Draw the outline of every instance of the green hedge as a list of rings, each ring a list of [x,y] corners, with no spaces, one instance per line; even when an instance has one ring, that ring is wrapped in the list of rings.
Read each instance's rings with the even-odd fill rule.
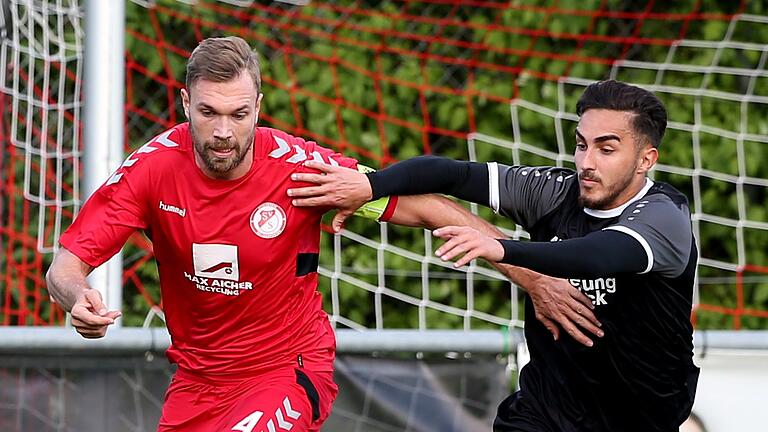
[[[607,64],[520,55],[527,50],[553,54],[574,52],[585,58],[618,58],[624,54],[635,60],[662,62],[669,51],[669,46],[647,45],[640,46],[538,37],[501,29],[547,29],[568,34],[593,34],[675,39],[680,33],[680,22],[648,19],[638,31],[635,22],[615,18],[592,21],[589,16],[545,15],[532,9],[504,10],[465,7],[458,15],[452,7],[433,5],[412,13],[436,18],[452,16],[472,24],[500,23],[496,30],[446,27],[395,18],[404,8],[391,1],[370,2],[373,14],[357,15],[311,5],[294,12],[300,15],[266,15],[270,23],[220,9],[160,0],[161,9],[151,10],[127,2],[127,54],[136,64],[161,77],[183,78],[184,55],[144,42],[138,34],[189,51],[196,45],[197,35],[187,17],[193,17],[201,35],[242,34],[263,54],[264,113],[291,133],[299,127],[337,142],[346,141],[374,153],[371,159],[347,150],[372,167],[388,161],[382,149],[382,131],[392,160],[424,154],[424,133],[434,154],[467,159],[466,141],[431,131],[423,132],[398,125],[398,121],[463,132],[475,131],[510,140],[513,136],[508,100],[514,96],[552,108],[557,108],[558,84],[536,73],[602,79],[610,74]],[[179,91],[141,73],[132,73],[133,87],[129,91],[141,109],[164,119],[181,121],[180,101],[168,111],[168,94]],[[703,132],[700,141],[702,166],[711,170],[738,175],[737,143]],[[702,256],[737,263],[735,229],[702,221],[699,240]],[[739,220],[735,188],[730,182],[702,180],[702,211]],[[558,151],[553,119],[522,108],[519,112],[523,140],[549,150]],[[701,97],[699,118],[704,125],[738,132],[741,104]],[[373,298],[363,290],[341,286],[340,298],[345,316],[369,326],[375,326]],[[661,149],[661,162],[687,168],[693,168],[692,134],[671,129]],[[508,288],[498,281],[476,281],[476,308],[489,313],[508,314]],[[701,285],[701,302],[734,308],[736,299],[733,280]],[[467,302],[460,280],[433,280],[430,295],[435,300],[464,308]],[[416,309],[399,302],[384,302],[385,327],[416,327],[419,319]],[[301,16],[312,16],[369,28],[418,35],[423,39],[388,38],[356,28],[335,28],[335,40],[316,36],[327,32],[327,23],[302,21]],[[129,112],[130,147],[138,146],[166,126]],[[727,29],[727,21],[692,21],[688,25],[686,39],[722,40]],[[745,229],[748,263],[767,265],[768,232]],[[694,120],[694,98],[660,94],[670,112],[671,121],[691,124]],[[346,247],[341,262],[353,272],[376,268],[376,254],[363,248]],[[747,175],[767,179],[765,145],[744,145]],[[732,75],[711,74],[706,88],[739,94],[746,94],[750,81]],[[765,188],[745,188],[747,219],[766,222]],[[723,49],[719,65],[756,69],[760,52]],[[747,309],[768,310],[768,282],[746,285],[744,302]],[[418,251],[425,248],[422,230],[395,229],[390,234],[390,243]],[[140,324],[146,312],[146,302],[127,285],[125,318],[127,325]],[[692,65],[711,65],[713,50],[679,48],[673,62]],[[751,105],[745,133],[768,134],[768,113],[765,106]],[[702,85],[703,74],[667,71],[661,84],[697,88]],[[387,276],[386,285],[420,297],[420,280],[404,275]],[[701,312],[696,320],[700,328],[730,328],[734,323],[729,315]],[[506,52],[474,51],[448,44],[424,42],[430,35],[468,43],[483,43]],[[642,84],[655,83],[657,71],[621,69],[618,78]],[[432,311],[427,318],[430,327],[459,328],[463,319]],[[691,197],[694,189],[689,176],[658,173],[655,178],[670,182]],[[379,227],[367,221],[351,220],[349,229],[377,239]],[[511,163],[509,151],[483,146],[478,157]],[[386,267],[419,272],[419,264],[388,254]],[[696,1],[654,6],[654,12],[688,13]],[[560,9],[595,10],[601,1],[558,1]],[[739,4],[709,1],[700,8],[708,12],[733,13]],[[148,267],[140,272],[144,283],[158,299],[157,271]],[[339,130],[335,108],[313,95],[333,99],[341,95],[348,105],[340,107],[344,131]],[[566,86],[567,111],[572,112],[582,87]],[[323,236],[322,264],[332,266],[331,237]],[[701,278],[734,277],[734,273],[701,267]],[[627,2],[608,2],[612,11],[642,11],[644,6],[634,6]],[[419,87],[453,88],[457,94],[417,89],[380,78],[384,77]],[[391,120],[381,122],[351,107],[378,113],[381,105]],[[768,320],[744,317],[743,327],[766,328]],[[548,164],[552,161],[522,153],[521,164]],[[438,56],[433,58],[397,55],[398,50],[418,51]],[[765,2],[750,2],[749,13],[766,14]],[[477,65],[517,66],[526,71],[521,74]],[[441,62],[437,58],[463,58],[474,62],[461,64]],[[313,60],[310,55],[341,58],[341,63]],[[126,254],[128,262],[144,253],[130,246]],[[503,226],[513,226],[483,210],[482,215]],[[302,57],[282,51],[287,46],[310,54]],[[564,136],[571,137],[575,124],[564,121]],[[380,73],[378,79],[361,74],[357,68]],[[356,274],[376,285],[376,275]],[[766,39],[765,33],[740,36]],[[321,290],[328,294],[328,281],[322,281]],[[176,17],[161,8],[178,10]],[[294,104],[300,112],[297,119],[292,110]],[[374,50],[359,45],[386,47]],[[307,35],[290,29],[310,30]],[[489,327],[473,321],[473,327]],[[466,89],[476,91],[469,98]]]

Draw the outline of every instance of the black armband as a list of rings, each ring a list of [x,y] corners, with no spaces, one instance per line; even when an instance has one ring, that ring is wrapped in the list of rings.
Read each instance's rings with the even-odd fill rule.
[[[395,195],[414,195],[432,193],[441,193],[485,205],[489,203],[488,172],[487,165],[482,163],[460,161],[434,156],[421,156],[396,163],[384,169],[366,174],[371,185],[373,200],[386,196]]]

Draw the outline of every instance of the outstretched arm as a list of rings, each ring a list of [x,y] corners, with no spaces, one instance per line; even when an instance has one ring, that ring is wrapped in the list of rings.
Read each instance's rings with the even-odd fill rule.
[[[401,195],[415,195],[433,193],[440,193],[452,195],[458,198],[488,206],[489,199],[488,169],[486,164],[454,160],[431,156],[422,156],[396,163],[382,170],[365,174],[346,168],[333,166],[313,161],[306,161],[304,165],[321,173],[295,173],[291,180],[313,183],[317,186],[288,189],[288,195],[294,198],[293,206],[326,206],[349,210],[356,210],[365,202],[386,196]]]
[[[622,273],[639,273],[644,271],[648,264],[648,257],[642,245],[629,235],[611,230],[596,231],[580,238],[566,240],[558,242],[522,242],[491,237],[475,229],[461,226],[448,226],[434,231],[435,235],[448,241],[435,252],[444,260],[450,260],[463,253],[453,266],[459,267],[476,258],[484,258],[493,262],[499,262],[521,266],[555,277],[591,277]]]
[[[500,264],[494,264],[497,269],[531,296],[538,319],[549,329],[555,339],[559,338],[559,324],[576,340],[585,345],[592,346],[593,342],[581,329],[601,337],[600,324],[592,312],[593,306],[590,300],[565,280],[548,277],[523,268]],[[432,189],[455,194],[479,203],[486,203],[488,199],[488,176],[486,165],[476,164],[469,168],[469,163],[437,158],[418,158],[399,163],[378,172],[385,174],[383,184],[390,176],[395,185],[409,193]],[[340,208],[332,223],[334,231],[339,231],[345,218],[366,202],[375,198],[371,185],[378,182],[377,177],[370,177],[354,170],[309,161],[304,164],[322,173],[298,173],[291,176],[294,181],[315,182],[316,186],[288,189],[288,195],[294,197],[293,206],[326,206]],[[497,228],[474,215],[453,201],[433,195],[416,195],[412,196],[401,196],[390,222],[402,225],[424,227],[432,229],[448,225],[458,225],[472,227],[492,237],[504,237]],[[402,180],[400,171],[404,163],[407,171],[424,162],[433,168],[421,170],[417,167],[417,178],[409,177],[407,181]],[[440,168],[445,165],[454,165],[445,172]],[[413,184],[417,189],[404,190]],[[379,190],[376,195],[391,192]]]
[[[587,333],[601,337],[603,333],[599,322],[592,311],[594,307],[587,297],[565,280],[546,276],[521,267],[495,263],[494,267],[529,294],[533,302],[537,319],[558,339],[560,335],[560,326],[577,341],[587,346],[592,346],[593,342]],[[473,214],[457,203],[443,197],[432,195],[419,195],[415,196],[400,197],[395,212],[389,222],[402,225],[423,227],[431,229],[452,224],[470,227],[492,238],[505,238],[504,234],[493,225]]]
[[[86,277],[94,269],[65,248],[61,248],[56,254],[46,276],[47,287],[51,296],[62,308],[71,313],[73,327],[85,338],[99,338],[104,336],[109,325],[113,324],[115,319],[122,314],[118,311],[108,311],[102,300],[99,291],[89,287]]]

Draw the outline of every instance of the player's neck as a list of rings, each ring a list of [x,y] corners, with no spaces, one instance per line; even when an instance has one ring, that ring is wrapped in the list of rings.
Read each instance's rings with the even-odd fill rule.
[[[639,182],[633,182],[625,189],[626,193],[621,194],[614,202],[600,209],[596,209],[584,207],[584,212],[592,216],[600,218],[605,218],[618,216],[627,206],[643,197],[653,185],[655,183],[649,179],[644,175]]]
[[[648,179],[645,175],[641,176],[637,176],[610,206],[607,206],[606,210],[615,209],[626,205],[640,198],[644,193],[645,187],[650,187]]]

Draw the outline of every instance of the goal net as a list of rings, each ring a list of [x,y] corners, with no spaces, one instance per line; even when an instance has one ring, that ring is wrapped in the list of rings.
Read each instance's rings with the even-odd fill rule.
[[[126,22],[126,153],[181,119],[179,96],[185,59],[200,37],[233,33],[247,38],[262,54],[265,98],[261,123],[310,139],[378,167],[423,153],[485,161],[572,166],[572,134],[576,120],[574,103],[589,81],[611,77],[641,85],[656,92],[669,108],[670,125],[654,177],[671,183],[690,196],[695,230],[701,249],[695,322],[704,328],[763,328],[768,317],[766,175],[768,77],[766,71],[766,16],[760,2],[645,4],[618,8],[606,2],[562,3],[555,7],[477,1],[470,3],[435,1],[385,1],[372,8],[358,2],[295,4],[283,2],[136,2],[128,4]],[[80,123],[83,43],[82,6],[75,1],[33,2],[15,0],[3,3],[0,97],[2,152],[0,156],[1,215],[0,236],[3,287],[0,318],[4,324],[60,323],[64,315],[48,304],[42,275],[61,230],[68,225],[83,199],[77,181],[81,177],[82,127]],[[325,235],[320,284],[334,325],[351,328],[493,328],[522,325],[519,292],[480,263],[455,272],[433,257],[434,242],[428,233],[354,220],[342,236]],[[124,252],[126,325],[139,325],[151,307],[159,305],[158,281],[148,240],[134,235]],[[481,208],[479,212],[519,238],[524,232]]]

